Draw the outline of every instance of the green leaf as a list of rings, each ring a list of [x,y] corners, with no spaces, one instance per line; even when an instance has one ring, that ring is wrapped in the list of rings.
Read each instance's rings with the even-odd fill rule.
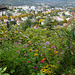
[[[7,67],[6,67],[1,71],[2,73],[6,71]]]
[[[43,75],[44,75],[42,71],[43,70],[40,70],[40,74]]]
[[[41,69],[39,74],[38,72],[37,75],[44,75],[44,74]]]
[[[70,45],[70,40],[67,40],[66,43],[69,47]]]
[[[38,72],[37,75],[40,75]]]
[[[2,69],[3,68],[0,68],[0,72]]]
[[[13,69],[9,72],[12,73],[16,71]]]
[[[6,74],[2,74],[5,75],[11,75],[7,73],[4,73]]]

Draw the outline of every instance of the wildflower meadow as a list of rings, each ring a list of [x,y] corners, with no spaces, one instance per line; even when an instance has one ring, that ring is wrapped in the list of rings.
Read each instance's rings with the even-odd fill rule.
[[[45,27],[44,29],[40,27],[40,28],[35,29],[31,27],[32,28],[27,28],[26,31],[23,31],[21,26],[16,25],[12,25],[10,30],[8,31],[7,27],[5,26],[0,25],[0,75],[75,75],[75,33],[72,32],[72,27],[70,27],[64,28],[66,27],[59,28],[52,30],[47,30]]]

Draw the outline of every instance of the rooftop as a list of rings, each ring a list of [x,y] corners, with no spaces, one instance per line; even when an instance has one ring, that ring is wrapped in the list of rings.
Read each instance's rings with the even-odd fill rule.
[[[8,9],[6,6],[2,5],[0,5],[0,10]]]

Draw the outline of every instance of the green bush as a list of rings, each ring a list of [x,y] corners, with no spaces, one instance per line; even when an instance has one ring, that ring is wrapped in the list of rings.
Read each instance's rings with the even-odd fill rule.
[[[75,55],[75,48],[74,44],[75,46],[74,37],[71,35],[74,35],[73,33],[71,34],[71,31],[68,27],[67,29],[63,28],[56,30],[49,30],[49,31],[45,29],[39,28],[36,29],[32,28],[27,28],[25,32],[23,29],[22,31],[21,26],[16,25],[12,25],[11,28],[11,29],[9,32],[6,28],[6,26],[4,26],[0,25],[0,33],[1,31],[0,35],[1,39],[0,37],[0,67],[4,68],[5,67],[7,66],[7,68],[6,72],[10,74],[11,75],[26,75],[24,74],[31,75],[49,75],[53,74],[53,75],[57,74],[55,75],[60,75],[64,74],[67,75],[72,74],[72,75],[74,74],[75,58],[74,59]]]

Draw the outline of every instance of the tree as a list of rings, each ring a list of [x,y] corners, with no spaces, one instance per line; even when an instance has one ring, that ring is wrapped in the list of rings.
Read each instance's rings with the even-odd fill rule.
[[[14,25],[13,24],[15,25],[16,24],[16,20],[12,21],[10,21],[10,25]]]
[[[10,13],[7,13],[8,16],[14,16]]]
[[[32,13],[31,16],[30,14],[28,18],[30,19],[34,18],[33,17]]]
[[[54,24],[54,21],[50,18],[52,17],[47,17],[47,19],[45,21],[46,28],[50,30],[53,28]]]
[[[7,20],[7,28],[9,32],[9,22]]]
[[[64,23],[67,23],[67,20],[65,19],[62,21],[61,20],[62,25]]]
[[[29,26],[30,28],[32,23],[31,20],[27,19],[27,20],[22,23],[21,23],[23,31],[24,30],[26,30]]]
[[[63,16],[65,16],[65,13],[62,13]]]

